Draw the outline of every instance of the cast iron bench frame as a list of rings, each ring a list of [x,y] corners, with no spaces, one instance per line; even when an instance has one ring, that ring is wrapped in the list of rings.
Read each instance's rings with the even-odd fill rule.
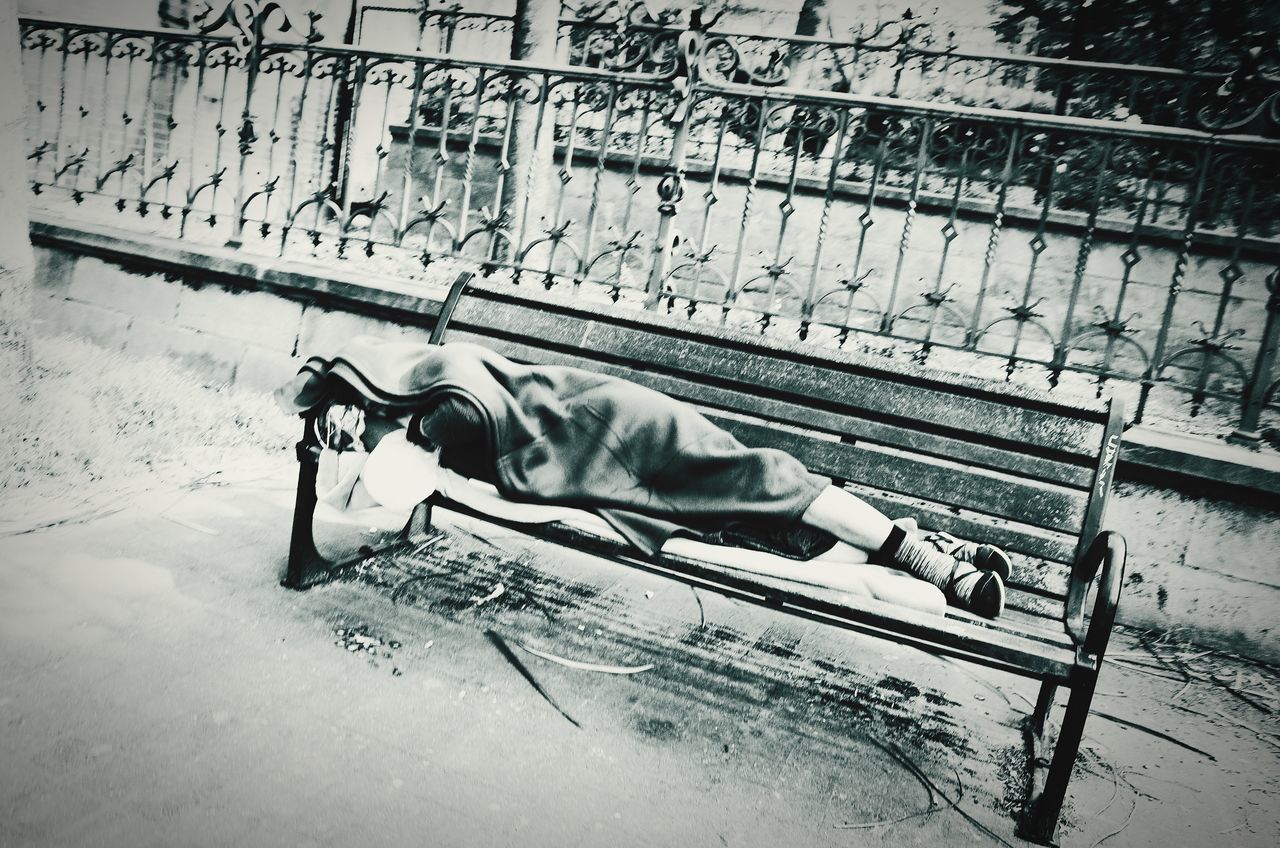
[[[420,311],[384,304],[379,311],[401,325],[431,329],[429,342],[441,343],[447,326],[452,338],[481,343],[517,361],[576,366],[621,376],[696,404],[747,445],[781,447],[892,516],[915,513],[923,526],[1000,544],[1016,556],[1006,615],[993,622],[950,608],[940,617],[818,589],[801,590],[765,577],[747,576],[688,558],[639,551],[563,525],[519,525],[486,516],[436,494],[417,507],[403,535],[420,540],[440,507],[733,597],[1041,681],[1040,694],[1026,725],[1033,774],[1032,793],[1018,828],[1020,836],[1043,843],[1052,842],[1117,610],[1127,554],[1122,536],[1101,529],[1125,421],[1119,401],[1067,405],[1038,393],[955,375],[932,373],[837,352],[814,350],[691,322],[524,297],[516,290],[474,286],[470,272],[461,274],[442,303]],[[288,566],[283,586],[302,590],[330,579],[333,567],[317,553],[312,533],[319,452],[312,411],[296,449],[300,467]],[[1044,757],[1054,733],[1049,718],[1059,686],[1071,691],[1049,760]],[[1085,617],[1089,592],[1096,592],[1091,616]]]

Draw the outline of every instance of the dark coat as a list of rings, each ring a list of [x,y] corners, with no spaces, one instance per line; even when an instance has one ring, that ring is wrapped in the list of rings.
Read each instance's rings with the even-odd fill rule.
[[[653,552],[672,534],[687,528],[697,537],[735,523],[794,523],[830,480],[811,473],[791,455],[774,449],[747,448],[687,404],[628,381],[572,367],[519,365],[479,345],[461,343],[438,345],[357,337],[331,359],[310,358],[296,378],[276,393],[286,410],[305,414],[350,386],[367,400],[405,411],[423,407],[446,393],[457,393],[473,401],[484,413],[488,433],[483,464],[502,495],[517,500],[593,509],[642,550]]]

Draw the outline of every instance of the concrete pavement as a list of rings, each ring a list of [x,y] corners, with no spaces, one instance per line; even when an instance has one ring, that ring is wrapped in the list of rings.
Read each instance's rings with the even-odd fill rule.
[[[0,845],[319,845],[548,846],[1017,844],[1012,819],[1024,772],[1019,723],[1036,684],[831,628],[823,628],[529,540],[457,527],[416,557],[374,558],[342,582],[299,594],[278,587],[292,502],[292,469],[286,460],[211,477],[202,488],[153,492],[106,517],[0,539]],[[1104,674],[1086,742],[1060,834],[1063,845],[1272,845],[1280,843],[1280,735],[1275,670],[1222,659],[1220,668],[1253,705],[1206,679],[1186,684],[1145,659],[1132,635],[1119,634],[1116,663]],[[558,665],[524,649],[600,664],[654,667],[636,674],[608,674]],[[329,549],[350,552],[381,537],[358,528],[328,528]],[[556,705],[543,698],[495,643],[499,639]],[[910,761],[973,821],[928,789],[904,761]]]

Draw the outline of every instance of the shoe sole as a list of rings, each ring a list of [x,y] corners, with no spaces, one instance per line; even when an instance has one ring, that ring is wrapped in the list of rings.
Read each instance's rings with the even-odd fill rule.
[[[972,564],[978,569],[999,575],[1003,583],[1010,579],[1012,571],[1012,564],[1007,555],[1000,549],[988,544],[979,545]]]
[[[969,611],[976,615],[991,619],[998,618],[1004,609],[1006,595],[1003,583],[995,571],[991,571],[976,589],[973,600],[969,606]],[[988,611],[993,604],[995,611]]]

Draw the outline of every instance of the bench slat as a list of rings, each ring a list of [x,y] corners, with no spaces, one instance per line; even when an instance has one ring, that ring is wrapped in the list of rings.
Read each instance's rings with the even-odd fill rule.
[[[669,336],[623,322],[579,315],[564,307],[465,298],[454,319],[455,326],[522,339],[537,338],[548,344],[636,367],[756,389],[772,396],[810,399],[879,420],[910,419],[936,432],[958,434],[978,442],[1033,445],[1052,455],[1064,453],[1095,457],[1104,427],[1094,414],[1081,411],[1078,417],[1043,410],[1022,398],[987,397],[966,387],[905,382],[892,376],[862,373],[841,363],[780,356],[778,351],[755,352],[692,336]]]
[[[636,555],[632,547],[563,525],[525,525],[494,518],[447,500],[435,499],[441,508],[614,560],[716,590],[727,589],[753,596],[752,600],[766,605],[813,613],[883,634],[891,634],[929,650],[943,649],[947,652],[1030,676],[1068,678],[1075,655],[1068,638],[1048,628],[1037,626],[1019,630],[1016,623],[991,622],[948,607],[947,616],[937,616],[832,590],[806,586],[801,590],[789,582],[666,554],[651,559]]]
[[[769,446],[787,451],[815,472],[902,493],[927,494],[930,500],[946,505],[1020,521],[1033,526],[1064,532],[1078,532],[1082,522],[1087,497],[1085,493],[1052,488],[1047,485],[994,477],[990,473],[946,466],[911,457],[863,448],[839,442],[818,440],[796,433],[716,416],[716,423],[750,446]]]
[[[1092,481],[1092,468],[1014,452],[959,439],[774,399],[748,395],[742,392],[717,386],[700,385],[688,380],[660,374],[630,372],[625,368],[603,365],[592,365],[592,370],[626,378],[691,403],[755,415],[795,426],[812,428],[866,442],[947,459],[963,458],[972,465],[1044,481],[1062,484],[1085,490]]]
[[[1065,570],[1065,564],[1072,561],[1076,541],[1074,536],[1036,529],[944,507],[922,499],[889,492],[873,487],[855,484],[845,484],[846,488],[891,518],[910,516],[916,518],[921,527],[931,530],[941,530],[966,539],[980,539],[996,545],[1009,552],[1052,562]]]
[[[761,602],[786,609],[811,611],[839,620],[862,626],[858,628],[896,637],[895,641],[906,642],[929,651],[959,655],[981,664],[996,664],[1011,671],[1040,678],[1050,677],[1064,681],[1069,678],[1075,651],[1021,634],[997,631],[963,618],[933,616],[863,598],[853,599],[830,590],[794,592],[784,582],[764,578],[748,579],[727,576],[703,563],[664,558],[658,563],[634,562],[635,566],[676,576],[699,577],[707,588],[722,586],[743,589],[760,597]]]
[[[796,611],[807,611],[884,634],[894,634],[933,652],[942,647],[948,653],[999,666],[1016,673],[1067,679],[1076,654],[1067,636],[1037,625],[1023,630],[1017,624],[984,620],[948,606],[946,616],[931,615],[908,608],[818,587],[800,587],[782,580],[670,555],[638,556],[633,547],[561,524],[528,525],[495,518],[441,497],[434,497],[435,507],[543,539],[636,567],[721,591],[725,589],[748,594],[753,601]]]
[[[848,484],[848,489],[890,517],[913,516],[926,530],[942,530],[962,538],[980,540],[996,545],[1009,553],[1013,562],[1013,579],[1006,585],[1010,592],[1029,595],[1060,607],[1065,597],[1071,571],[1069,562],[1074,550],[1074,539],[1044,531],[1032,532],[984,517],[978,521],[971,516],[934,505],[923,505],[917,500],[904,500],[901,496]]]
[[[1052,600],[1025,592],[1018,591],[1016,586],[1007,586],[1006,607],[1000,618],[1012,620],[1015,615],[1022,615],[1029,621],[1037,622],[1042,625],[1051,625],[1059,629],[1063,628],[1063,599]]]
[[[1060,461],[975,443],[971,440],[930,433],[911,428],[756,395],[722,386],[699,384],[687,378],[652,372],[639,372],[603,361],[586,360],[580,356],[482,336],[459,333],[456,337],[481,343],[513,359],[539,364],[583,367],[596,372],[624,378],[693,404],[743,412],[797,426],[816,428],[829,433],[845,435],[887,446],[954,460],[961,459],[977,466],[1086,490],[1092,482],[1093,470],[1080,464]]]

